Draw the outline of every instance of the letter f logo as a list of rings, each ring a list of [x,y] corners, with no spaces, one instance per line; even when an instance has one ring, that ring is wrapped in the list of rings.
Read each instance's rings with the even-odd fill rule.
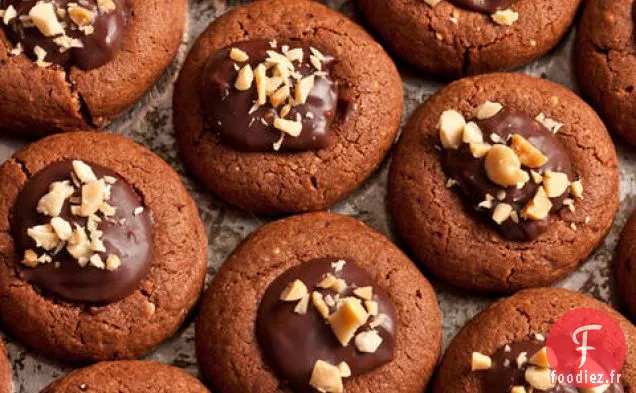
[[[588,341],[588,331],[593,330],[597,331],[602,329],[602,325],[587,325],[580,327],[573,332],[572,336],[573,342],[577,345],[581,345],[575,350],[581,352],[581,362],[578,368],[582,368],[586,362],[587,352],[591,350],[595,350],[596,348],[587,345]],[[578,338],[579,333],[582,333],[582,339],[580,342]]]

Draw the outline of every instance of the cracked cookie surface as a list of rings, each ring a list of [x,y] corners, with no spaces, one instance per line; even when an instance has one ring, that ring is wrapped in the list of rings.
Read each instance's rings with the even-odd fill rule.
[[[422,392],[429,381],[440,353],[441,337],[440,313],[432,287],[411,261],[383,235],[362,223],[349,217],[328,213],[309,213],[288,218],[265,225],[252,234],[224,263],[205,295],[196,328],[197,355],[202,372],[220,392],[292,392],[291,388],[277,377],[262,355],[255,331],[258,310],[261,299],[272,282],[288,269],[317,258],[334,257],[354,261],[369,274],[378,287],[386,291],[397,312],[395,351],[393,360],[377,369],[344,382],[346,392],[355,393],[375,391],[381,386],[393,392],[406,393]]]
[[[51,136],[26,147],[0,166],[0,246],[0,317],[9,331],[18,339],[44,356],[71,363],[82,363],[110,359],[126,359],[143,355],[171,335],[179,328],[198,298],[202,288],[207,266],[207,240],[194,203],[175,172],[165,162],[145,148],[122,137],[106,133],[78,132]],[[110,169],[123,178],[135,191],[152,214],[153,220],[152,246],[153,250],[150,269],[134,292],[121,300],[103,305],[70,302],[41,291],[21,278],[18,267],[23,257],[17,253],[11,225],[15,201],[28,179],[51,164],[67,160],[85,160]]]
[[[471,352],[477,352],[490,356],[503,347],[518,342],[548,337],[550,329],[557,319],[568,312],[578,308],[589,308],[603,311],[616,320],[624,332],[627,345],[627,352],[625,362],[620,372],[622,374],[621,381],[626,391],[632,391],[636,385],[636,330],[632,324],[609,306],[589,296],[564,289],[552,288],[540,288],[522,291],[510,297],[495,302],[468,322],[455,337],[447,349],[438,369],[433,389],[434,393],[458,392],[473,393],[487,392],[486,373],[471,372]]]
[[[75,67],[62,68],[58,67],[40,68],[24,54],[14,56],[10,54],[13,46],[2,29],[0,29],[0,94],[3,98],[0,102],[0,130],[13,134],[34,137],[64,131],[83,130],[105,126],[122,112],[140,99],[152,86],[170,64],[176,53],[183,34],[186,18],[187,0],[166,1],[152,0],[128,0],[127,30],[120,50],[113,60],[101,67],[88,71]]]
[[[210,393],[199,380],[182,370],[175,367],[150,361],[113,361],[111,362],[102,362],[86,368],[73,371],[44,389],[41,393],[74,393],[78,392],[103,393],[123,392],[130,393],[145,393],[150,392],[173,393]]]
[[[541,57],[558,43],[571,26],[581,0],[554,1],[550,0],[516,0],[509,8],[518,14],[518,20],[508,26],[495,23],[490,15],[467,10],[457,6],[448,1],[428,1],[437,5],[431,6],[424,0],[357,0],[357,4],[371,26],[397,55],[426,72],[453,77],[503,70],[521,66]]]
[[[636,91],[636,47],[634,33],[634,2],[630,0],[592,0],[587,2],[578,30],[575,55],[578,81],[585,95],[596,108],[607,123],[609,129],[618,133],[632,144],[636,146]]]
[[[614,146],[603,124],[594,111],[570,91],[553,83],[518,73],[484,75],[462,79],[449,85],[433,96],[414,113],[400,138],[390,170],[388,191],[390,210],[398,230],[421,262],[437,276],[457,286],[481,291],[504,292],[549,284],[575,269],[600,244],[611,225],[618,207],[618,163]],[[442,112],[452,108],[462,113],[473,113],[475,108],[487,100],[536,116],[541,113],[563,125],[555,135],[568,153],[574,169],[585,188],[585,197],[577,202],[575,210],[563,209],[550,217],[547,230],[534,241],[518,242],[503,239],[494,229],[479,218],[473,208],[465,204],[457,190],[447,187],[448,177],[442,168],[437,125]]]
[[[381,47],[363,30],[341,14],[315,2],[303,0],[291,3],[281,0],[265,0],[251,3],[237,8],[214,21],[195,43],[185,63],[175,88],[174,103],[174,125],[183,160],[198,178],[220,197],[244,209],[265,214],[274,214],[324,209],[342,199],[366,180],[380,164],[391,146],[397,133],[403,108],[402,84],[394,64]],[[350,109],[337,114],[330,130],[332,136],[327,147],[317,150],[292,153],[248,153],[235,150],[221,143],[218,136],[206,128],[197,92],[202,70],[208,58],[223,48],[237,42],[260,38],[271,40],[300,40],[309,45],[314,45],[335,56],[337,60],[331,70],[331,77],[339,84],[339,97]]]

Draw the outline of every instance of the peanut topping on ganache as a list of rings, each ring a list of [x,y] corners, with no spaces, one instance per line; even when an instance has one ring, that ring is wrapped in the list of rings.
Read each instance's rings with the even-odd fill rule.
[[[510,7],[514,2],[514,0],[448,0],[457,6],[465,9],[490,15],[492,21],[500,25],[509,26],[513,25],[518,20],[519,16],[517,12],[513,11]],[[443,0],[424,0],[429,6],[433,7],[440,3]],[[452,15],[451,20],[454,24],[458,24],[458,15]]]
[[[506,108],[501,104],[488,101],[475,108],[473,121],[466,121],[464,115],[453,109],[442,112],[439,124],[440,139],[443,149],[443,167],[449,177],[446,181],[447,187],[457,187],[465,198],[479,211],[487,213],[502,235],[513,240],[533,240],[548,228],[549,215],[567,206],[571,211],[575,211],[575,199],[583,199],[583,184],[576,178],[568,152],[555,135],[563,125],[540,114],[534,119],[526,114]],[[569,225],[575,230],[577,223],[573,222]]]
[[[52,164],[31,177],[19,195],[13,214],[13,219],[16,243],[23,254],[21,274],[24,278],[46,290],[71,300],[94,301],[107,301],[124,296],[133,288],[148,270],[151,256],[151,219],[133,189],[117,174],[105,168],[76,160]],[[101,287],[107,285],[110,289],[100,292]]]
[[[16,56],[24,53],[33,59],[37,66],[46,68],[56,64],[63,66],[72,65],[88,70],[101,66],[111,60],[119,50],[124,33],[126,21],[126,0],[0,0],[0,11],[1,23],[9,38],[15,45],[9,55]]]
[[[281,43],[261,39],[240,42],[221,50],[208,61],[202,73],[201,88],[202,109],[208,128],[218,134],[223,142],[237,149],[251,151],[291,151],[317,149],[327,145],[330,125],[335,115],[338,98],[337,84],[331,79],[330,72],[334,57],[323,53],[313,46],[292,41]]]
[[[257,322],[257,333],[260,344],[269,362],[292,386],[294,390],[301,392],[320,392],[339,393],[344,391],[344,379],[368,372],[392,360],[395,342],[396,316],[394,307],[385,291],[373,283],[369,275],[353,262],[331,258],[322,258],[303,263],[286,271],[269,286],[259,308]]]
[[[478,352],[472,352],[470,366],[472,372],[477,372],[483,375],[487,393],[529,393],[533,392],[552,393],[623,393],[624,389],[621,383],[607,384],[592,388],[579,388],[566,384],[561,384],[554,380],[548,357],[548,351],[543,334],[536,334],[533,338],[505,345],[499,349],[491,356]]]

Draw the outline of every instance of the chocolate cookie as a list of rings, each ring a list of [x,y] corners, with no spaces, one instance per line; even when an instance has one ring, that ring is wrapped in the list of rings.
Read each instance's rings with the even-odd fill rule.
[[[196,328],[196,345],[201,371],[219,391],[230,392],[317,392],[364,392],[382,390],[401,392],[423,392],[439,356],[441,342],[440,313],[432,287],[411,262],[386,237],[353,219],[331,213],[311,213],[281,220],[264,226],[251,235],[225,262],[206,293]]]
[[[18,135],[37,136],[55,132],[103,127],[137,101],[146,93],[169,65],[175,55],[183,34],[186,17],[187,0],[162,1],[154,0],[88,0],[84,1],[56,0],[45,2],[33,0],[0,0],[0,83],[0,130]]]
[[[636,48],[634,40],[634,22],[636,18],[632,0],[591,0],[586,3],[581,22],[578,28],[575,53],[578,82],[585,95],[598,110],[610,129],[618,133],[636,146],[636,118],[634,114],[636,109],[636,94],[633,89],[636,84],[636,75],[634,71],[636,64]]]
[[[623,304],[632,318],[636,318],[636,270],[633,265],[636,254],[636,214],[632,214],[624,228],[621,237],[618,247],[615,261],[616,265],[616,275],[619,291]]]
[[[13,393],[13,384],[11,371],[11,367],[9,361],[7,357],[7,350],[0,339],[0,393]]]
[[[393,142],[398,129],[403,106],[402,85],[394,64],[379,45],[364,31],[341,14],[313,1],[266,0],[243,5],[214,21],[195,43],[181,71],[174,94],[174,126],[184,162],[202,182],[222,198],[244,209],[265,214],[275,214],[323,209],[342,199],[367,179],[380,164]]]
[[[95,393],[111,393],[115,392],[138,393],[158,392],[167,393],[210,393],[200,381],[184,371],[178,368],[150,361],[112,361],[99,363],[86,368],[76,370],[68,374],[44,389],[41,393],[76,393],[80,392]]]
[[[76,363],[112,359],[133,358],[144,354],[177,330],[200,296],[207,267],[207,242],[195,205],[176,174],[166,163],[146,149],[122,137],[110,134],[78,132],[46,138],[25,148],[0,166],[0,240],[0,317],[8,329],[19,339],[43,355],[64,361]]]
[[[458,392],[473,393],[503,393],[532,391],[531,386],[537,391],[568,393],[586,392],[567,385],[558,385],[540,389],[535,386],[541,378],[529,378],[528,370],[541,372],[548,368],[549,377],[549,365],[546,361],[545,340],[556,320],[570,311],[580,308],[595,309],[605,312],[615,320],[623,331],[627,347],[627,353],[619,381],[608,385],[605,390],[598,390],[593,392],[619,393],[632,391],[636,385],[636,373],[634,367],[636,360],[636,330],[632,324],[609,306],[591,297],[564,289],[550,288],[542,288],[522,291],[511,297],[497,301],[475,317],[458,333],[449,346],[437,372],[433,389],[434,393]],[[523,386],[526,390],[512,390],[513,386]]]
[[[439,277],[461,287],[485,291],[503,292],[547,284],[565,275],[588,257],[609,230],[618,206],[618,165],[614,147],[601,120],[588,106],[572,93],[553,83],[524,75],[511,73],[482,75],[454,82],[437,93],[415,112],[401,137],[390,169],[388,194],[390,209],[398,229],[423,264]]]
[[[557,44],[570,28],[581,0],[552,1],[545,0],[357,0],[358,5],[370,24],[387,43],[395,53],[415,66],[427,72],[453,77],[513,68],[526,64],[542,56]]]

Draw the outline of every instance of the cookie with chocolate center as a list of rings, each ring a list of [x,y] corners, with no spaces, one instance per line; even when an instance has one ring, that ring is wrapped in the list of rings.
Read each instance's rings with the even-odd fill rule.
[[[634,343],[636,332],[633,325],[609,306],[591,297],[564,289],[550,288],[541,288],[522,291],[511,297],[497,301],[476,316],[458,333],[450,344],[439,367],[433,387],[433,393],[457,392],[476,393],[515,393],[532,392],[565,393],[623,393],[631,390],[636,382],[636,375],[633,370],[636,354]],[[577,309],[595,309],[603,312],[615,320],[623,331],[627,347],[625,362],[620,370],[613,371],[621,376],[595,389],[578,388],[551,376],[554,370],[551,366],[553,357],[548,353],[554,350],[549,337],[550,331],[558,319],[567,313]],[[594,361],[591,351],[587,361]],[[611,378],[608,372],[602,381]]]
[[[444,88],[418,109],[407,126],[396,151],[389,175],[389,204],[398,229],[424,265],[440,277],[456,285],[472,289],[501,292],[548,284],[570,272],[595,249],[610,227],[618,206],[618,170],[615,150],[605,128],[594,112],[572,93],[552,83],[517,74],[491,74],[461,80]]]
[[[398,56],[424,71],[435,74],[453,77],[503,70],[521,66],[541,57],[557,44],[572,25],[580,0],[557,1],[547,0],[357,0],[358,5],[370,25]]]
[[[0,238],[0,313],[5,325],[19,339],[43,355],[74,363],[117,358],[132,358],[142,355],[175,332],[192,308],[200,293],[207,265],[207,242],[193,202],[177,176],[163,161],[138,145],[115,135],[80,132],[46,138],[17,153],[0,167],[0,181],[5,184],[0,193],[0,220],[2,227]]]
[[[620,297],[623,305],[628,313],[632,318],[636,318],[636,267],[634,263],[636,259],[636,216],[633,212],[632,215],[624,227],[618,247],[615,261],[616,265],[616,278]]]
[[[225,262],[207,292],[196,328],[197,353],[202,372],[219,391],[261,391],[292,390],[298,392],[365,392],[387,385],[395,392],[422,392],[427,385],[440,350],[441,335],[439,310],[430,284],[404,255],[382,235],[353,219],[329,213],[312,213],[281,220],[264,226],[248,238]]]
[[[633,0],[595,0],[587,2],[577,32],[576,49],[574,53],[576,61],[576,71],[580,87],[587,98],[599,112],[607,124],[609,129],[616,132],[632,144],[636,146],[636,116],[634,115],[636,107],[636,94],[634,90],[636,83],[636,75],[634,71],[636,64],[636,46],[634,32],[636,17]]]
[[[344,198],[368,178],[380,164],[396,136],[403,107],[402,84],[392,61],[375,41],[359,27],[337,12],[314,2],[303,1],[292,4],[279,0],[269,0],[243,5],[214,21],[198,39],[187,59],[176,86],[173,104],[176,135],[184,162],[204,184],[223,199],[243,209],[266,214],[279,214],[323,209]]]
[[[98,363],[91,366],[73,371],[44,389],[41,393],[73,393],[77,392],[108,393],[123,391],[130,393],[162,392],[167,393],[209,393],[205,386],[193,376],[178,368],[150,361],[111,361]]]
[[[107,124],[127,108],[139,100],[169,65],[175,55],[183,33],[187,4],[185,0],[162,2],[139,0],[87,0],[78,2],[66,0],[39,1],[33,0],[1,0],[0,6],[0,61],[3,65],[0,75],[0,89],[3,93],[3,99],[0,103],[0,129],[19,135],[36,136],[57,132],[101,127]]]

